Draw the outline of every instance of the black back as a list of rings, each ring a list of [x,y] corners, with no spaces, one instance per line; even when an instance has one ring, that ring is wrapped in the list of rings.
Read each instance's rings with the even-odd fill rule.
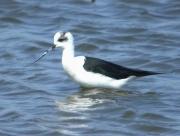
[[[83,66],[85,70],[92,72],[101,74],[115,79],[123,79],[127,78],[131,76],[135,76],[139,77],[151,75],[160,74],[158,73],[147,71],[140,70],[127,68],[113,63],[96,58],[90,57],[85,57],[85,62]]]

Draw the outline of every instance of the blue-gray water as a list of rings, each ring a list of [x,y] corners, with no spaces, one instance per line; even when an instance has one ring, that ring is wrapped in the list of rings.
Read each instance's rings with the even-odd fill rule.
[[[180,13],[180,0],[98,0],[94,3],[88,2],[88,0],[8,0],[1,0],[0,3],[0,111],[0,136],[79,136],[83,135],[94,136],[152,136],[156,135],[167,136],[175,136],[180,135]],[[61,65],[61,51],[58,49],[50,53],[44,58],[36,64],[29,67],[24,67],[38,58],[41,53],[52,45],[54,33],[61,30],[71,32],[75,35],[76,55],[80,54],[99,57],[125,66],[166,73],[166,74],[141,78],[130,82],[119,91],[98,89],[91,89],[83,90],[78,85],[71,81],[64,72]]]

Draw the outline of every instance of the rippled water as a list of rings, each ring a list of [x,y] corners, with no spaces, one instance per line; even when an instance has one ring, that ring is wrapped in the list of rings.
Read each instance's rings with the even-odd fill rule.
[[[54,136],[65,135],[69,136],[88,135],[117,136],[121,135],[126,136],[145,136],[150,135],[175,136],[180,135],[180,46],[180,0],[97,0],[93,4],[87,0],[45,0],[41,1],[35,0],[26,1],[22,0],[1,0],[0,3],[0,66],[1,64],[0,73],[0,135],[5,136]],[[75,35],[76,51],[76,55],[80,54],[99,57],[129,67],[168,73],[161,75],[153,76],[142,78],[132,81],[120,91],[99,89],[82,89],[76,84],[70,80],[64,72],[60,63],[61,53],[59,49],[49,54],[42,60],[33,66],[25,67],[28,64],[32,62],[45,50],[51,46],[54,33],[61,30],[71,32]]]

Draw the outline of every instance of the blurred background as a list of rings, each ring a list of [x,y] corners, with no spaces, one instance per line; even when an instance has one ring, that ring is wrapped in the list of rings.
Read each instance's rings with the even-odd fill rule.
[[[89,0],[31,0],[27,1],[21,0],[1,0],[0,5],[0,95],[0,135],[5,136],[57,136],[61,135],[66,136],[78,136],[82,135],[97,136],[152,136],[150,135],[175,136],[180,135],[180,47],[180,0],[97,0],[93,2]],[[67,76],[64,72],[61,65],[61,50],[57,49],[49,54],[36,64],[25,67],[39,57],[43,51],[49,48],[53,42],[53,34],[58,31],[69,31],[73,33],[75,39],[76,49],[76,55],[86,55],[101,58],[128,67],[165,73],[167,74],[145,77],[130,82],[120,90],[94,89],[82,89]]]

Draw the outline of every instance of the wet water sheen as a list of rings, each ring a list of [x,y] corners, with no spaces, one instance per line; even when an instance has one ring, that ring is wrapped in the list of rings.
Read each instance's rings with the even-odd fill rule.
[[[180,135],[180,30],[180,0],[97,0],[93,4],[87,0],[31,0],[27,1],[23,0],[1,0],[0,3],[0,67],[0,136],[79,136],[83,135],[96,136],[149,136],[153,135],[170,136],[175,136]],[[34,65],[27,67],[25,66],[32,62],[45,50],[51,46],[54,33],[60,31],[71,31],[75,35],[76,55],[84,54],[82,55],[94,56],[114,62],[129,67],[166,73],[168,74],[140,78],[130,82],[120,90],[90,89],[83,89],[73,82],[69,78],[64,72],[61,65],[61,51],[58,49],[50,53],[42,60]]]

